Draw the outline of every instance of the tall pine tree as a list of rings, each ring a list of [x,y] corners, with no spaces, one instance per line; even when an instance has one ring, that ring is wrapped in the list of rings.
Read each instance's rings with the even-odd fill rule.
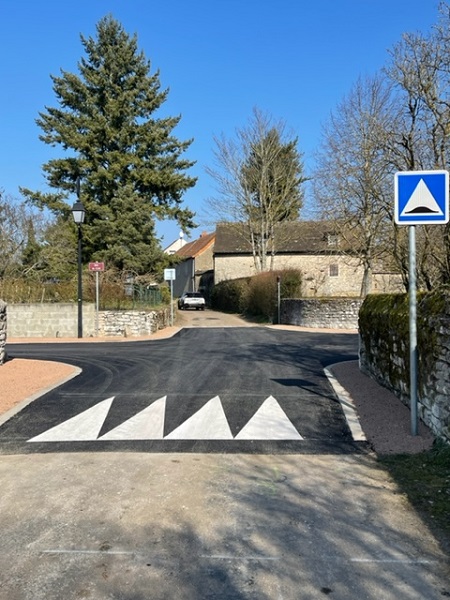
[[[62,70],[60,77],[52,76],[53,86],[59,106],[40,113],[37,122],[43,132],[39,138],[47,144],[62,147],[62,158],[49,160],[43,167],[48,184],[57,192],[49,193],[20,189],[25,197],[39,207],[49,209],[57,216],[69,219],[78,177],[81,182],[80,198],[86,209],[86,221],[83,227],[83,247],[87,260],[105,260],[111,266],[140,274],[154,271],[160,252],[155,230],[155,219],[174,218],[183,230],[188,231],[193,225],[194,212],[182,207],[182,193],[195,185],[195,179],[185,173],[194,163],[181,157],[193,140],[181,142],[173,136],[173,131],[181,117],[156,118],[154,114],[166,100],[168,91],[161,91],[158,71],[150,76],[150,63],[138,49],[136,36],[130,37],[116,20],[107,15],[97,23],[97,39],[80,37],[86,54],[78,64],[79,75]]]

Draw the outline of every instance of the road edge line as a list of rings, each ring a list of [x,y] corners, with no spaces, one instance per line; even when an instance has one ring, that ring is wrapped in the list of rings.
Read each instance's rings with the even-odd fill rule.
[[[342,408],[346,420],[352,435],[353,441],[368,441],[362,429],[355,406],[354,400],[341,384],[337,380],[330,370],[335,365],[329,365],[329,368],[324,368],[324,372],[330,383]]]

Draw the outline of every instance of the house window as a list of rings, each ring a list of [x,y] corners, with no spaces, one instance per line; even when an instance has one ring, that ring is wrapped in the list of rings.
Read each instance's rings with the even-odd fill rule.
[[[337,247],[339,244],[339,238],[337,234],[328,234],[327,237],[327,242],[328,246],[333,247]]]
[[[339,265],[337,264],[331,264],[330,263],[329,272],[330,277],[335,277],[339,276]]]

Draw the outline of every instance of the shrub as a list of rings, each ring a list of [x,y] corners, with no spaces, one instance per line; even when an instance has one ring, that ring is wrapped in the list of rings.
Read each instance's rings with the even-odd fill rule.
[[[55,302],[76,302],[77,298],[77,280],[60,282],[55,282],[51,281],[45,282],[41,282],[23,278],[0,279],[0,296],[6,303],[32,303]]]
[[[212,305],[214,309],[259,317],[269,321],[274,319],[277,313],[278,287],[278,278],[280,278],[280,298],[300,297],[302,279],[300,271],[291,269],[285,270],[264,272],[249,278],[236,279],[222,282],[215,286],[212,296]]]
[[[280,286],[281,298],[301,298],[302,294],[301,292],[302,284],[302,275],[301,271],[294,269],[287,269],[282,271],[277,272],[277,275],[280,276]]]
[[[214,287],[211,296],[211,302],[212,308],[218,310],[226,312],[236,313],[240,314],[246,312],[246,298],[248,290],[248,278],[244,278],[242,279],[229,280],[221,282]]]
[[[264,272],[253,277],[250,282],[248,294],[246,311],[249,315],[262,317],[266,320],[271,320],[277,309],[277,276],[272,272]]]
[[[291,298],[300,297],[301,293],[301,272],[291,269],[289,270],[271,271],[258,274],[251,279],[247,299],[247,310],[248,314],[262,317],[267,320],[274,320],[277,313],[278,297],[278,279],[280,282],[280,298]]]

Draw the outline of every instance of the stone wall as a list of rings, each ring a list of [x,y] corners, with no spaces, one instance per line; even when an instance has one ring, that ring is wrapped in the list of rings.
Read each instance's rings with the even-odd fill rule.
[[[418,384],[417,397],[419,418],[430,427],[434,434],[450,444],[450,298],[447,297],[445,310],[440,315],[432,314],[428,315],[418,307],[418,315],[421,311],[421,320],[418,324]],[[392,311],[381,313],[372,312],[370,322],[360,318],[360,370],[393,392],[406,406],[410,406],[409,336],[407,324],[402,326],[389,316]],[[385,323],[383,328],[374,325],[377,320]],[[404,319],[408,318],[405,313]]]
[[[148,335],[166,327],[170,325],[170,308],[160,310],[148,311],[127,310],[129,311],[99,311],[99,335],[106,336],[113,336],[132,337]]]
[[[282,299],[280,315],[281,323],[306,327],[317,328],[348,329],[358,329],[358,315],[360,307],[362,303],[361,299],[343,298],[336,298],[334,299]]]
[[[6,348],[7,326],[7,307],[6,303],[0,300],[0,366],[6,361]]]
[[[76,304],[55,303],[51,304],[41,303],[24,305],[16,304],[8,306],[8,337],[13,338],[49,337],[60,338],[77,337],[78,329],[78,312]],[[98,336],[119,336],[123,337],[147,335],[167,326],[170,320],[170,307],[162,310],[144,311],[99,311]],[[83,337],[95,337],[96,331],[95,304],[83,303]]]

